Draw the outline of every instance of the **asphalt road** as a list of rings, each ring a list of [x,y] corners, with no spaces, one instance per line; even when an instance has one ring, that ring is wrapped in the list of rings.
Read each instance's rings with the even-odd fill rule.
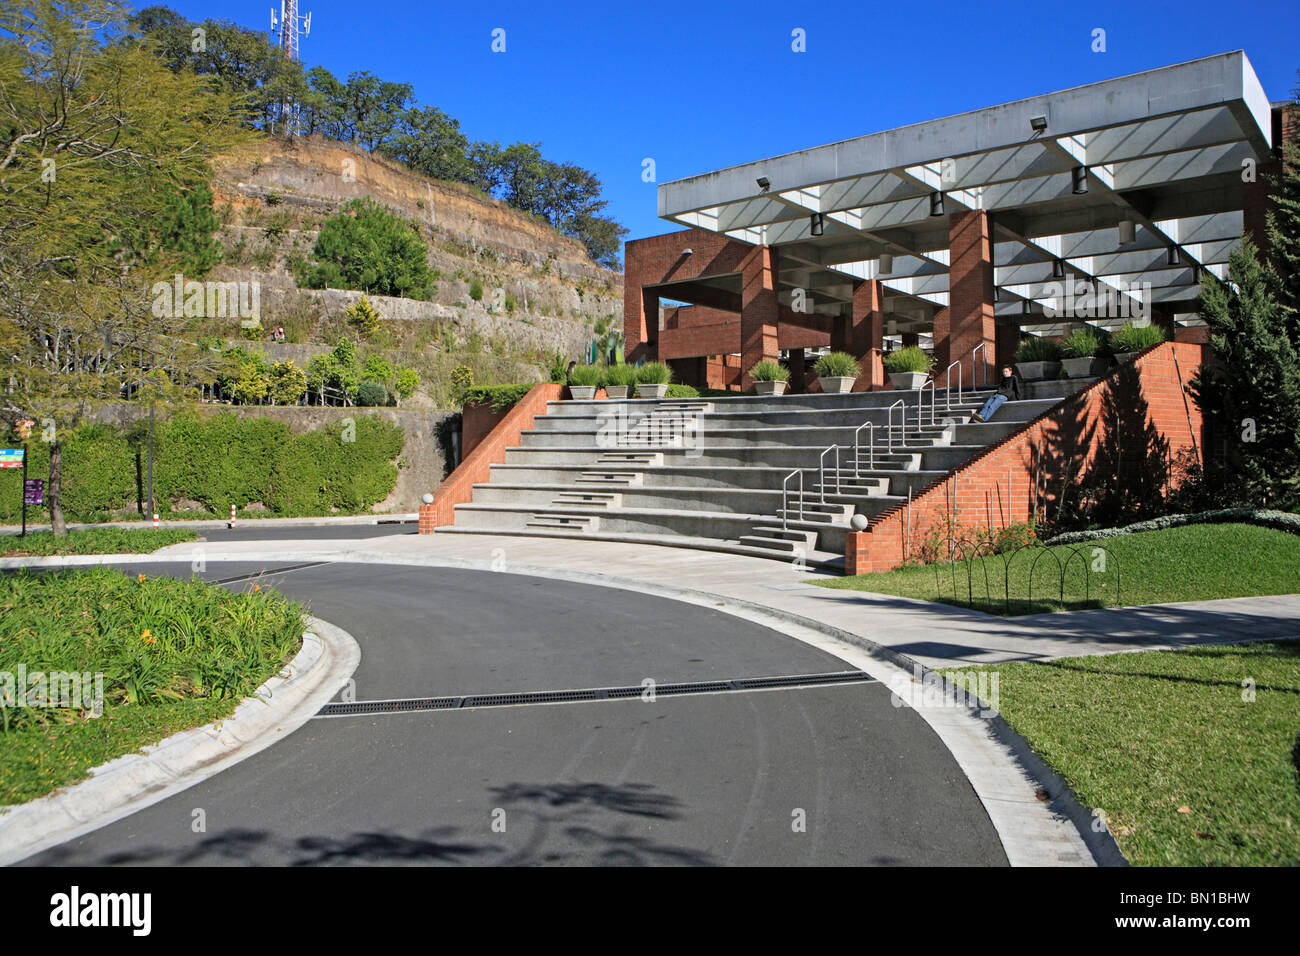
[[[689,696],[313,719],[285,740],[181,794],[25,862],[37,864],[550,864],[1005,865],[1006,859],[987,815],[948,751],[914,711],[892,707],[887,687],[866,683]],[[706,609],[621,591],[493,572],[328,564],[260,578],[351,633],[363,647],[356,677],[356,699],[550,690],[830,672],[851,669],[838,659],[773,631]],[[209,561],[206,579],[223,580],[261,570],[257,565]],[[130,572],[189,574],[188,563],[131,566]],[[202,810],[207,829],[194,833],[195,810]]]

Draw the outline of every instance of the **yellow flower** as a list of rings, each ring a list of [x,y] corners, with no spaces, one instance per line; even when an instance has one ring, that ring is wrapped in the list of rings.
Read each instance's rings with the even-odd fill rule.
[[[137,578],[138,582],[142,582],[145,580],[145,576],[142,572],[141,574],[138,574]]]
[[[142,641],[147,644],[156,644],[156,639],[152,637],[150,629],[147,628],[142,632],[141,637]]]
[[[254,589],[253,587],[254,592],[259,592],[260,590],[260,585],[254,585]]]

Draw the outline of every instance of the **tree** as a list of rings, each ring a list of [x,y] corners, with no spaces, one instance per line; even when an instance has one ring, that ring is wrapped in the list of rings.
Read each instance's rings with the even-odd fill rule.
[[[282,405],[292,405],[297,403],[307,390],[307,377],[303,370],[297,368],[292,360],[274,363],[270,371],[268,392],[273,404]]]
[[[174,311],[152,308],[151,284],[177,267],[183,257],[176,248],[163,248],[137,224],[163,221],[176,196],[210,179],[209,160],[217,150],[239,142],[236,99],[191,74],[173,72],[127,35],[123,9],[109,0],[45,1],[30,4],[0,3],[0,342],[0,375],[11,384],[0,417],[34,419],[51,449],[48,498],[55,534],[67,533],[62,506],[62,437],[103,405],[127,399],[164,406],[189,400],[192,384],[211,362],[186,337],[191,320]]]
[[[336,287],[362,290],[376,294],[426,300],[431,292],[433,275],[427,264],[427,249],[418,232],[418,228],[367,197],[345,203],[340,212],[326,220],[319,232],[314,252],[319,264],[307,271],[306,284],[313,288]]]
[[[413,107],[403,112],[398,130],[383,147],[383,152],[421,174],[436,179],[463,182],[474,182],[475,169],[469,155],[469,144],[457,121],[435,107]]]

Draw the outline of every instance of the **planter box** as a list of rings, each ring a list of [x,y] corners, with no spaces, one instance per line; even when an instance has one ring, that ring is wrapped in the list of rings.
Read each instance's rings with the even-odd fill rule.
[[[913,390],[921,388],[930,376],[924,372],[902,372],[894,373],[890,372],[889,376],[890,382],[896,390]]]
[[[636,393],[638,397],[645,398],[661,399],[665,397],[668,388],[668,384],[652,384],[638,383],[636,387]]]
[[[622,400],[628,397],[629,386],[606,386],[606,391],[608,399]]]
[[[756,381],[754,384],[757,395],[774,395],[778,396],[783,395],[789,382],[783,381]]]
[[[823,393],[847,393],[852,391],[856,377],[846,376],[836,376],[834,377],[823,377],[819,379]]]
[[[1059,375],[1060,363],[1055,361],[1044,361],[1040,362],[1017,362],[1016,366],[1022,379],[1027,381],[1031,380],[1054,379]]]
[[[1103,366],[1101,361],[1094,356],[1086,356],[1077,358],[1067,358],[1062,360],[1062,365],[1067,375],[1070,379],[1094,376],[1100,374]]]
[[[1117,353],[1113,356],[1117,364],[1125,364],[1131,362],[1139,352],[1126,352],[1124,353]]]
[[[577,386],[569,385],[570,396],[572,400],[590,401],[594,399],[597,386]]]

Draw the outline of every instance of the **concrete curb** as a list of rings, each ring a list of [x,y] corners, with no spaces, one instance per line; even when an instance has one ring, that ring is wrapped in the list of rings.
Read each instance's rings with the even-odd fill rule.
[[[361,526],[414,523],[418,522],[418,512],[402,512],[386,514],[342,516],[326,516],[310,518],[259,518],[240,514],[237,521],[237,530],[251,527],[272,528],[297,527]],[[199,530],[228,528],[228,518],[204,518],[200,519],[169,519],[160,521],[160,529],[173,528]],[[150,521],[143,518],[136,521],[125,521],[90,523],[73,523],[68,525],[68,530],[82,530],[106,527],[147,530],[151,528]],[[39,524],[27,524],[28,533],[50,531],[51,525],[47,522]],[[0,535],[19,532],[22,525],[0,524]]]
[[[587,572],[466,558],[430,557],[358,550],[322,552],[302,551],[249,550],[208,557],[208,561],[301,563],[311,561],[453,568],[525,575],[629,591],[714,609],[757,623],[832,654],[895,689],[894,703],[916,710],[952,754],[993,822],[1011,866],[1126,865],[1110,833],[1092,831],[1093,814],[1079,803],[1063,780],[1042,762],[1023,739],[998,716],[979,716],[979,708],[948,694],[936,696],[922,692],[928,669],[907,655],[853,633],[778,608],[699,590]],[[83,556],[0,560],[0,567],[61,567],[114,562],[118,564],[189,560],[156,553],[151,555]]]
[[[360,647],[350,634],[320,619],[308,616],[302,646],[293,660],[240,703],[229,719],[174,734],[138,753],[127,754],[92,770],[89,778],[70,787],[14,807],[0,808],[0,865],[12,864],[120,819],[190,787],[274,744],[307,722],[346,683],[360,662]]]

